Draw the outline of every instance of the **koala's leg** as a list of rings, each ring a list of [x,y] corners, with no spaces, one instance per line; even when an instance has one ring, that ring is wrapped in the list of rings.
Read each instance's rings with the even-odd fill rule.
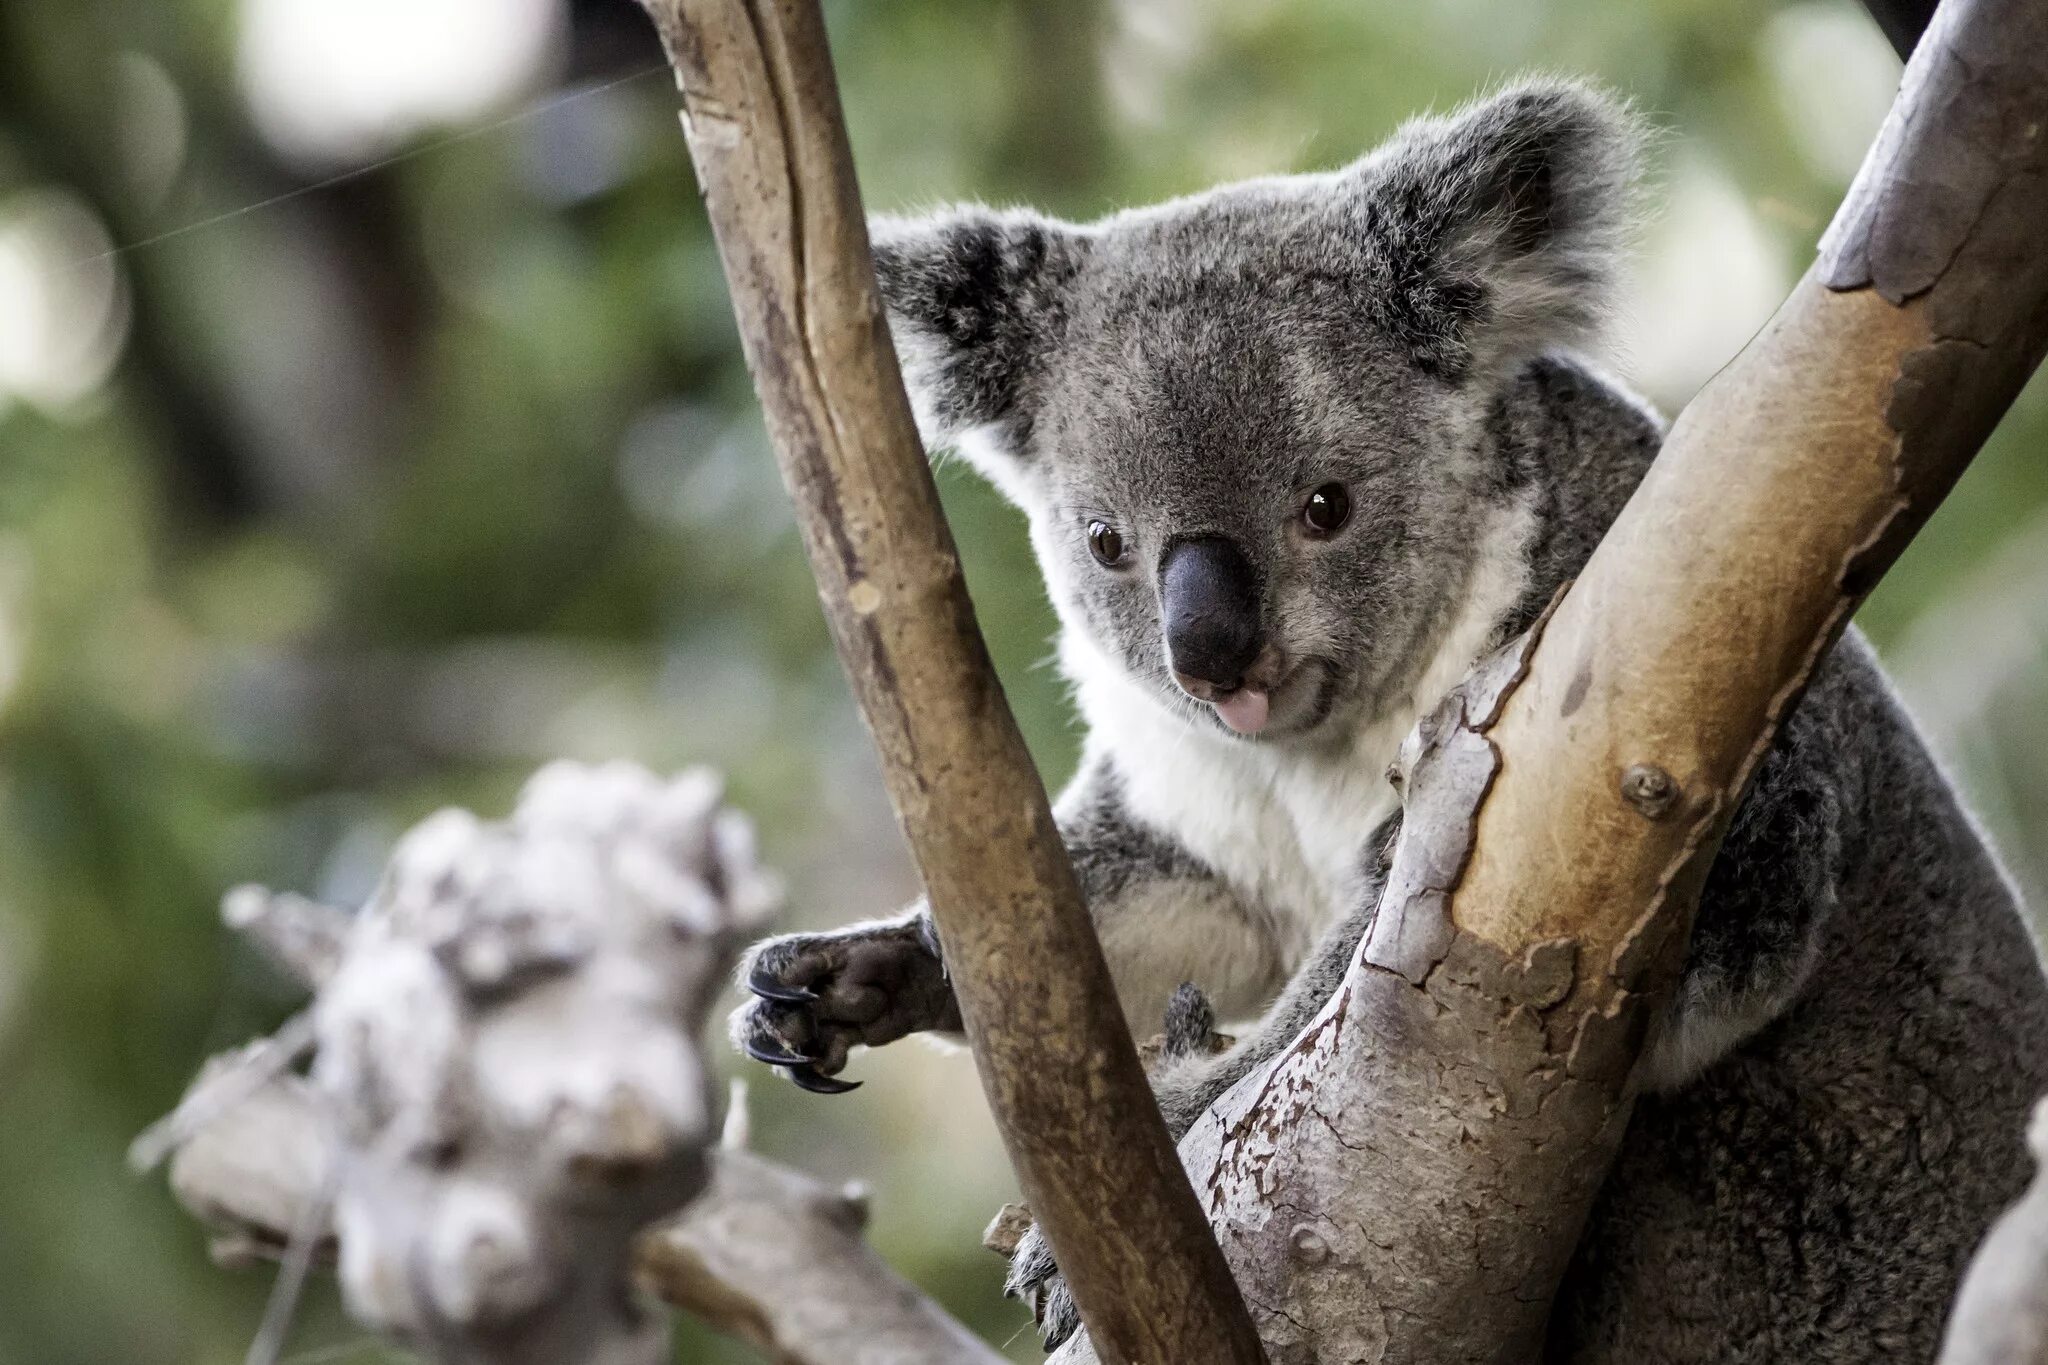
[[[1155,1094],[1171,1135],[1177,1142],[1228,1089],[1285,1050],[1315,1018],[1340,985],[1376,912],[1380,883],[1374,882],[1364,900],[1329,928],[1279,997],[1250,1031],[1221,1054],[1189,1056],[1165,1063],[1152,1079]]]
[[[1168,1049],[1153,1079],[1154,1092],[1171,1135],[1176,1143],[1227,1090],[1284,1050],[1314,1018],[1342,980],[1376,909],[1377,887],[1370,901],[1331,928],[1273,1006],[1252,1030],[1223,1054],[1192,1055],[1175,1033],[1191,1026],[1199,1033],[1214,1016],[1206,1000],[1185,986],[1168,1008],[1165,1035]],[[1048,1352],[1057,1348],[1080,1326],[1078,1310],[1041,1229],[1034,1223],[1020,1237],[1006,1272],[1004,1293],[1027,1304]]]

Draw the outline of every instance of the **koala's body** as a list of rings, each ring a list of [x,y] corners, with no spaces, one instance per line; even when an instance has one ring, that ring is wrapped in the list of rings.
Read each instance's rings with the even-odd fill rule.
[[[1060,657],[1088,731],[1082,764],[1056,811],[1132,1027],[1149,1036],[1196,984],[1220,1015],[1258,1021],[1228,1053],[1178,1059],[1154,1083],[1175,1135],[1297,1033],[1339,981],[1373,912],[1398,802],[1383,773],[1413,721],[1480,657],[1521,631],[1586,559],[1655,456],[1663,428],[1650,409],[1574,355],[1595,333],[1619,252],[1637,135],[1624,113],[1578,86],[1534,83],[1401,134],[1342,172],[1250,182],[1084,226],[978,208],[877,225],[877,258],[893,330],[926,437],[956,446],[1022,510],[1062,626]],[[1962,1264],[1996,1210],[2022,1187],[2025,1107],[2048,1086],[2048,986],[2005,879],[1853,630],[1824,665],[1744,798],[1704,891],[1680,996],[1656,1030],[1639,1072],[1645,1095],[1553,1318],[1553,1359],[1622,1365],[1929,1358]],[[850,1047],[959,1026],[935,933],[921,907],[898,919],[769,941],[749,961],[756,1001],[734,1017],[739,1043],[810,1089],[835,1090]],[[1073,1330],[1074,1314],[1041,1243],[1030,1239],[1012,1263],[1012,1284],[1032,1297],[1050,1341]]]

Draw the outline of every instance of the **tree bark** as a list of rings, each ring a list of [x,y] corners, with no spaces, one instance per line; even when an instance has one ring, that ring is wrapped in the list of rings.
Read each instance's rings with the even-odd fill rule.
[[[861,1235],[867,1213],[861,1200],[746,1152],[724,1149],[717,1154],[710,1189],[680,1217],[643,1238],[639,1262],[642,1276],[663,1299],[756,1346],[780,1365],[998,1365],[1004,1359],[938,1306],[896,1275]]]
[[[838,649],[880,753],[890,793],[922,874],[979,1072],[1026,1198],[1057,1251],[1082,1313],[1108,1360],[1241,1363],[1259,1359],[1259,1344],[1153,1104],[1041,784],[994,677],[917,435],[882,315],[822,21],[815,0],[644,0],[681,79],[685,128],[732,292],[743,342]]]
[[[1407,812],[1380,915],[1337,995],[1287,1054],[1237,1087],[1184,1141],[1182,1151],[1274,1360],[1522,1361],[1539,1354],[1547,1308],[1628,1120],[1632,1066],[1683,960],[1693,905],[1731,813],[1789,709],[1857,606],[1946,492],[2039,362],[2048,332],[2048,4],[2041,0],[1947,0],[1916,52],[1891,115],[1807,275],[1768,326],[1682,415],[1648,477],[1579,579],[1535,632],[1480,668],[1410,737],[1400,767]]]

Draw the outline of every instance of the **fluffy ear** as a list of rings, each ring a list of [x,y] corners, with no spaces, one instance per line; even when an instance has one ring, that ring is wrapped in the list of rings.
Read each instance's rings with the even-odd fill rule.
[[[1644,133],[1623,104],[1584,86],[1558,80],[1522,83],[1443,118],[1413,121],[1355,170],[1368,246],[1385,279],[1375,301],[1383,325],[1411,347],[1420,364],[1448,376],[1509,366],[1546,347],[1586,343],[1605,318],[1631,215],[1632,192]]]
[[[962,442],[962,452],[1000,487],[1012,488],[1030,431],[1033,391],[1044,361],[1062,333],[1069,287],[1084,258],[1086,241],[1080,231],[1026,211],[960,207],[919,219],[876,218],[871,225],[876,266],[895,344],[926,442],[948,445],[971,433],[983,438]]]

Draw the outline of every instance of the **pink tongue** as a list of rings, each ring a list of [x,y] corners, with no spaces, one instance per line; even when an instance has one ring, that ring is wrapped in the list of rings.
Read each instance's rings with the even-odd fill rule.
[[[1235,732],[1248,735],[1258,733],[1267,724],[1269,708],[1269,693],[1262,689],[1244,686],[1214,704],[1218,715]]]

